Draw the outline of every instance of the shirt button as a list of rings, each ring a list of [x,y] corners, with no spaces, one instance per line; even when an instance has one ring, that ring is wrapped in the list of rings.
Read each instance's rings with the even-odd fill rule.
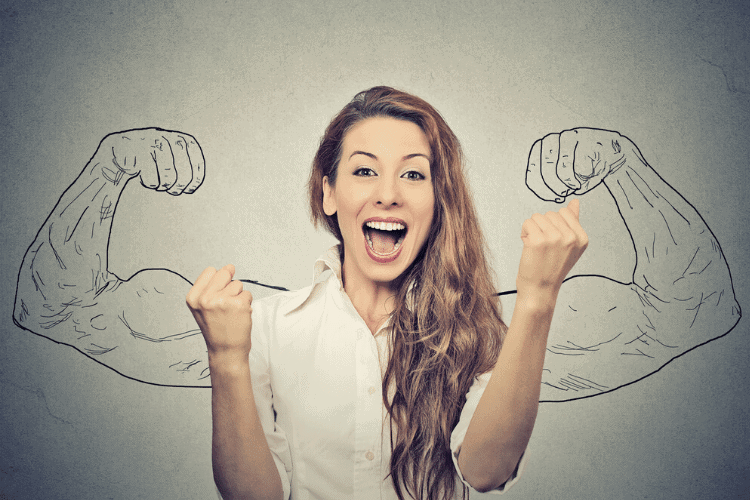
[[[368,393],[371,395],[375,394],[376,390],[377,390],[375,386],[371,386],[370,388],[369,386]]]
[[[368,451],[365,456],[367,460],[372,461],[374,459],[374,455],[373,452],[369,451]]]

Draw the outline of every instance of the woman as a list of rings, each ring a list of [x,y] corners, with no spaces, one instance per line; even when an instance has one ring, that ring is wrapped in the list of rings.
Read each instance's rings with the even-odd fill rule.
[[[419,98],[382,86],[359,93],[329,124],[314,160],[309,185],[313,222],[322,224],[341,242],[318,261],[313,286],[263,299],[251,310],[252,298],[233,277],[234,267],[204,270],[186,299],[207,341],[212,382],[214,477],[224,498],[382,498],[447,499],[465,495],[468,486],[480,491],[504,490],[516,476],[536,418],[547,334],[560,284],[587,246],[587,237],[578,223],[578,201],[557,212],[534,216],[522,225],[523,252],[517,280],[518,295],[510,328],[502,322],[478,222],[463,174],[463,160],[458,140],[435,109]]]

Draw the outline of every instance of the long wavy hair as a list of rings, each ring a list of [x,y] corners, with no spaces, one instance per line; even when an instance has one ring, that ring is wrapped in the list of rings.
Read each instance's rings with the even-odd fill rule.
[[[507,328],[501,318],[498,298],[493,285],[493,275],[485,257],[486,247],[465,178],[463,154],[458,139],[435,109],[421,98],[387,87],[375,87],[358,94],[334,117],[325,132],[314,160],[308,185],[313,223],[322,225],[343,243],[336,215],[328,216],[323,212],[323,178],[327,176],[331,185],[335,185],[344,136],[357,122],[374,117],[391,117],[416,123],[428,138],[432,158],[431,165],[435,204],[432,226],[425,245],[416,259],[397,281],[395,308],[391,316],[392,333],[388,341],[389,357],[382,385],[383,399],[395,430],[391,435],[390,475],[399,499],[404,500],[405,494],[419,500],[453,499],[459,486],[465,498],[466,491],[455,473],[450,450],[450,436],[465,403],[465,397],[476,376],[492,369],[498,357]]]

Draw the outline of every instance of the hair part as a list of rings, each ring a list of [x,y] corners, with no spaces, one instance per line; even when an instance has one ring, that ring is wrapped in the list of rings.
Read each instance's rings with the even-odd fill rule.
[[[327,177],[330,185],[335,186],[343,142],[347,132],[357,123],[368,118],[389,117],[413,122],[421,128],[429,143],[432,159],[430,164],[435,203],[432,225],[426,242],[417,258],[398,280],[395,305],[391,320],[393,330],[388,341],[389,356],[382,386],[383,399],[392,423],[390,474],[399,499],[404,500],[405,493],[417,499],[451,500],[459,486],[450,451],[450,435],[460,416],[466,395],[476,376],[492,369],[498,357],[507,328],[501,318],[499,301],[493,283],[493,275],[486,258],[486,246],[464,174],[464,159],[459,141],[437,110],[420,98],[389,87],[374,87],[356,95],[332,120],[325,132],[313,162],[308,188],[313,224],[321,224],[342,243],[342,237],[335,214],[328,216],[323,209],[323,179]]]

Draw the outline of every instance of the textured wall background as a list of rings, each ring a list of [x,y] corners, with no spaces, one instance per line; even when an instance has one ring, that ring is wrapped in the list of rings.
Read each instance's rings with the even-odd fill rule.
[[[155,126],[189,132],[200,141],[207,160],[207,180],[197,194],[175,198],[130,184],[119,207],[111,242],[111,269],[123,277],[145,267],[167,267],[194,279],[205,266],[234,262],[242,275],[293,288],[307,285],[312,261],[332,240],[311,228],[305,208],[304,182],[318,139],[330,117],[358,91],[376,84],[392,85],[420,95],[439,108],[465,145],[473,187],[502,288],[512,288],[521,248],[520,225],[531,213],[550,209],[524,188],[523,175],[529,146],[546,133],[582,125],[620,130],[637,144],[655,170],[697,208],[723,247],[741,307],[750,304],[747,161],[750,156],[750,7],[743,1],[542,1],[300,2],[184,1],[67,1],[1,0],[0,5],[0,225],[2,233],[0,315],[0,499],[207,498],[212,495],[209,390],[155,388],[127,380],[74,351],[15,327],[11,318],[17,272],[24,253],[59,196],[82,169],[105,134],[134,127]],[[576,402],[543,405],[531,444],[529,469],[508,498],[746,498],[750,487],[750,421],[748,325],[744,320],[730,334],[680,358],[646,380],[607,395]],[[582,218],[592,244],[574,272],[603,274],[627,282],[634,263],[627,234],[607,193],[596,190],[582,198]]]

